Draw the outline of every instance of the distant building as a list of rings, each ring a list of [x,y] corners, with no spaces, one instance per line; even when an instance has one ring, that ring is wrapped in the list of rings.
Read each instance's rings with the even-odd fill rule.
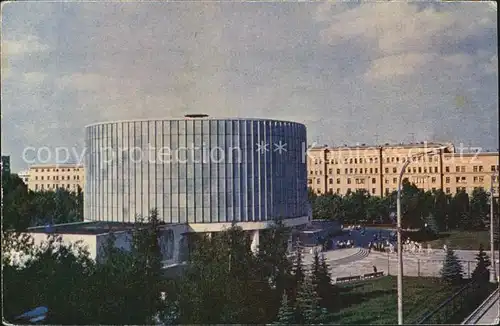
[[[19,178],[27,185],[28,185],[29,181],[29,171],[22,171],[18,173]]]
[[[53,191],[59,188],[65,189],[69,191],[77,191],[79,186],[83,192],[85,180],[85,173],[83,165],[75,164],[41,164],[30,166],[28,173],[28,189],[34,191]]]
[[[382,146],[324,147],[310,148],[308,152],[308,185],[316,194],[323,194],[329,192],[345,195],[349,191],[353,192],[359,189],[364,189],[372,195],[385,196],[397,190],[400,171],[402,166],[410,156],[442,147],[435,155],[426,155],[414,158],[405,171],[404,177],[424,191],[440,189],[448,194],[454,194],[461,190],[471,193],[475,188],[482,188],[489,192],[491,185],[493,172],[498,171],[499,161],[499,154],[491,152],[476,153],[458,153],[452,144],[426,143],[418,144],[382,145]],[[498,192],[498,176],[494,176],[493,181],[495,186],[493,191]]]

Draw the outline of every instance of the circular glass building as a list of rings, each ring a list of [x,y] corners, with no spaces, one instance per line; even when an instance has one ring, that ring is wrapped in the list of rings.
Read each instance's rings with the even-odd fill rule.
[[[299,123],[261,119],[220,119],[210,118],[205,115],[193,115],[178,119],[124,121],[99,123],[87,126],[85,132],[86,153],[85,158],[86,178],[84,219],[96,221],[133,222],[140,216],[147,216],[152,209],[157,208],[161,220],[167,223],[186,223],[195,225],[238,223],[252,223],[257,230],[276,218],[281,218],[303,224],[308,216],[306,154],[306,127]]]

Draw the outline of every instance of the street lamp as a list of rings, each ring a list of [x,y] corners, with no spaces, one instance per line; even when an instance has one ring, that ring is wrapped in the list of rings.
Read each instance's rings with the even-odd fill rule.
[[[495,258],[494,243],[494,181],[496,176],[497,178],[498,174],[498,170],[497,170],[492,173],[491,177],[490,198],[490,244],[491,256],[493,272],[493,277],[494,281],[497,281],[496,264]]]
[[[401,169],[398,182],[397,197],[397,243],[398,265],[397,279],[398,311],[398,324],[403,326],[403,265],[402,242],[402,226],[401,219],[402,221],[401,210],[401,187],[403,175],[408,165],[412,162],[413,158],[415,158],[427,155],[436,155],[443,149],[447,147],[443,146],[430,151],[418,153],[408,157],[406,161],[403,165]]]

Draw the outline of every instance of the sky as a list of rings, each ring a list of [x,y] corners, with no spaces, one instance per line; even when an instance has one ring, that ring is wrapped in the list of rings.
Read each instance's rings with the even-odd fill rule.
[[[301,122],[307,126],[308,142],[335,146],[429,141],[445,141],[493,150],[498,150],[498,58],[496,5],[488,2],[240,2],[20,2],[2,4],[1,110],[2,154],[11,155],[11,170],[17,171],[28,167],[22,153],[27,147],[70,148],[75,154],[82,150],[85,124],[111,120],[173,118],[189,113],[206,113],[213,117],[273,118]]]

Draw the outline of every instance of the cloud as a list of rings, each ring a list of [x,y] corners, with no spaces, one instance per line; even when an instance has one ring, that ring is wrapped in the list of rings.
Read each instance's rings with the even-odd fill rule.
[[[31,35],[25,35],[22,39],[18,40],[2,40],[2,56],[10,57],[11,56],[17,56],[39,52],[43,52],[49,50],[49,46],[40,42],[39,38],[35,36]]]
[[[434,55],[426,53],[405,53],[405,54],[386,56],[372,61],[371,67],[365,74],[367,80],[376,80],[380,79],[384,80],[389,77],[411,75],[419,71],[424,66],[436,57]]]

